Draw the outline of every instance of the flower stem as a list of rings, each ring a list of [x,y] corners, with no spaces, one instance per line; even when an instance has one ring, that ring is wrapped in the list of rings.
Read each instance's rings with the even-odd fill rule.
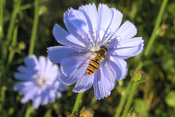
[[[138,84],[134,82],[132,84],[131,92],[127,101],[124,111],[122,115],[122,117],[126,117],[126,115],[127,115],[132,102],[135,92],[137,88],[137,86]]]
[[[160,25],[162,18],[164,12],[167,4],[168,0],[163,0],[159,13],[157,18],[156,23],[150,38],[148,43],[145,49],[144,55],[147,57],[148,55],[151,51],[150,51],[153,44],[156,38],[158,33],[158,29]]]
[[[2,86],[1,89],[1,93],[0,91],[1,95],[1,101],[2,103],[0,105],[0,113],[2,111],[5,100],[5,93],[7,89],[5,86]]]
[[[16,24],[14,30],[13,36],[12,45],[11,43],[12,48],[16,46],[17,37],[18,31],[18,24]],[[11,63],[13,59],[15,52],[14,50],[11,50],[8,57],[8,62],[7,64],[8,68]],[[16,22],[17,23],[18,23],[17,19]]]
[[[21,5],[21,10],[26,10],[34,6],[34,1],[33,3],[29,3],[22,6]],[[49,1],[50,0],[40,0],[39,3],[40,4],[42,4]]]
[[[95,104],[97,100],[95,99],[97,98],[93,97],[90,104],[90,108]]]
[[[79,93],[78,95],[75,103],[74,106],[72,113],[73,114],[76,112],[78,112],[79,105],[80,105],[83,94],[84,93]]]
[[[4,54],[3,56],[4,50],[4,46],[2,45],[5,45],[1,42],[4,40],[4,14],[5,0],[0,0],[0,65],[1,63],[0,68],[0,87],[2,82],[2,80],[1,82],[4,66],[3,68],[4,64],[2,63],[4,63],[3,58]]]
[[[25,116],[26,117],[31,117],[31,113],[35,111],[34,110],[30,105],[29,103],[26,111]]]
[[[131,82],[129,82],[129,83],[126,90],[123,94],[119,103],[119,106],[118,106],[114,117],[120,117],[120,115],[124,106],[125,102],[126,99],[129,91],[131,87]]]
[[[20,9],[21,1],[22,0],[19,0],[14,3],[15,5],[14,6],[14,10],[13,10],[10,22],[8,29],[6,41],[4,46],[6,47],[4,48],[8,48],[9,45],[11,40],[12,40],[12,35],[16,20],[18,14]],[[7,54],[7,50],[9,49],[3,49],[4,53],[3,51],[3,60],[6,60]]]
[[[25,115],[23,114],[27,114],[25,112],[27,108],[27,106],[30,104],[24,104],[20,110],[19,112],[18,110],[17,117],[21,117]]]
[[[29,55],[33,54],[35,45],[36,36],[38,24],[39,16],[39,1],[37,0],[35,0],[34,5],[34,21],[32,29],[32,33],[31,36],[30,41],[29,54],[28,52]]]
[[[150,51],[153,44],[157,36],[158,29],[160,25],[162,18],[164,12],[167,4],[168,0],[163,0],[161,7],[159,11],[158,16],[156,20],[156,24],[155,25],[152,33],[148,43],[145,49],[144,54],[145,57],[149,57],[147,56],[149,55],[151,51]],[[137,68],[140,69],[144,66],[144,63],[142,61],[138,64]]]
[[[14,27],[17,15],[19,12],[20,8],[21,0],[19,0],[15,3],[14,8],[14,10],[13,10],[10,22],[7,34],[7,44],[9,44],[11,39]]]
[[[1,44],[1,40],[2,40],[4,36],[3,23],[3,19],[4,5],[4,0],[0,0],[0,42]]]

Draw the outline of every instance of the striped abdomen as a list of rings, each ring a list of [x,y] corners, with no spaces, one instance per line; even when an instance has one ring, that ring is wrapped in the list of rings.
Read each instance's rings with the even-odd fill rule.
[[[87,71],[86,71],[88,75],[90,75],[94,73],[96,71],[100,64],[100,60],[98,59],[96,58],[98,57],[96,57],[92,59],[89,64],[87,68]]]

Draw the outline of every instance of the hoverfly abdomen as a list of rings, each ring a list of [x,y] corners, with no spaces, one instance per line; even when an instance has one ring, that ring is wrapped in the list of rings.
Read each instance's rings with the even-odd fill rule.
[[[100,62],[96,57],[92,59],[89,64],[86,72],[87,72],[88,75],[90,75],[94,73],[100,65]]]

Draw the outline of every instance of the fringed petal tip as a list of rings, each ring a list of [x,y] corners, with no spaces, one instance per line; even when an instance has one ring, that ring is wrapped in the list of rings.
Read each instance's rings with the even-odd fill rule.
[[[81,89],[75,88],[74,87],[73,92],[77,93],[81,93],[87,91],[85,89]]]
[[[104,96],[102,96],[102,95],[97,97],[95,96],[96,99],[100,100],[105,98],[111,95],[111,91],[110,93]]]
[[[73,90],[73,92],[79,93],[84,92],[90,88],[92,87],[92,83],[90,84],[89,84],[85,86],[81,85],[82,86],[78,85],[77,87],[77,83]]]

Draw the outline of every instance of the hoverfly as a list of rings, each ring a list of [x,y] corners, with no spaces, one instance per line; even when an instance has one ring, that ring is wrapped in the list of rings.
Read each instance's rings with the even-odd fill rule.
[[[88,66],[86,71],[87,75],[91,75],[92,74],[97,70],[100,65],[101,60],[104,59],[105,59],[106,53],[107,55],[107,50],[106,46],[100,46],[100,49],[94,53],[97,55],[91,60]]]

